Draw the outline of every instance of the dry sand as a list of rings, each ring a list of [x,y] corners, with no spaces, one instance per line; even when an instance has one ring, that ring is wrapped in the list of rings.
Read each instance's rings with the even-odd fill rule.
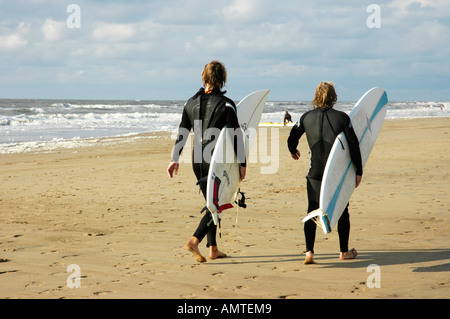
[[[300,141],[301,161],[292,161],[285,143],[290,129],[286,127],[275,128],[279,134],[279,170],[273,174],[261,174],[261,168],[268,167],[267,163],[250,163],[242,189],[246,192],[248,209],[227,210],[222,221],[222,235],[218,246],[230,257],[199,264],[183,247],[197,227],[204,202],[198,191],[190,163],[181,164],[179,175],[169,180],[166,171],[173,142],[169,134],[135,140],[125,139],[112,145],[100,142],[96,146],[51,152],[4,155],[0,157],[0,298],[332,298],[450,298],[450,118],[435,119],[399,120],[386,121],[366,167],[362,184],[355,192],[350,204],[351,230],[350,245],[359,251],[358,259],[347,261],[338,260],[339,249],[337,230],[326,236],[318,229],[316,244],[316,265],[303,265],[304,236],[301,220],[306,211],[305,176],[310,162],[305,138]],[[81,277],[80,288],[68,288],[68,268],[71,264],[78,265]],[[373,287],[375,275],[379,275],[381,288]],[[378,272],[370,272],[372,264],[379,265]],[[207,250],[202,242],[201,250],[206,256]]]

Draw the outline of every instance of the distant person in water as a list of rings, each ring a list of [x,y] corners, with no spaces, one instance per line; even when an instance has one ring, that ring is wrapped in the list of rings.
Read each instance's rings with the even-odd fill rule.
[[[234,147],[240,166],[240,179],[244,180],[246,173],[246,161],[243,140],[243,134],[237,116],[235,103],[224,95],[227,91],[221,91],[227,80],[227,74],[225,66],[221,62],[213,61],[206,65],[202,73],[203,87],[191,98],[185,104],[177,138],[172,154],[172,160],[167,169],[168,174],[171,179],[179,170],[179,157],[192,129],[194,130],[194,144],[192,157],[193,161],[193,169],[197,179],[197,183],[206,199],[207,180],[211,155],[215,147],[211,147],[211,143],[216,143],[217,139],[206,134],[212,130],[220,131],[225,125],[229,128],[233,128],[235,133]],[[201,263],[206,262],[206,258],[201,254],[198,246],[204,237],[207,236],[207,246],[210,250],[209,259],[226,258],[226,254],[220,251],[217,246],[216,237],[217,227],[214,223],[210,212],[206,209],[197,229],[185,246],[188,251],[192,253],[197,261]]]
[[[307,141],[311,152],[310,159],[310,168],[306,177],[307,181],[308,211],[309,213],[319,208],[319,198],[322,179],[326,163],[333,144],[338,134],[344,132],[347,139],[352,160],[356,168],[356,188],[360,184],[363,172],[361,156],[358,139],[353,129],[349,116],[344,112],[333,109],[334,104],[337,100],[337,95],[334,86],[331,82],[321,82],[316,89],[313,104],[314,109],[304,113],[300,119],[291,130],[290,135],[287,142],[289,150],[293,159],[297,161],[300,157],[300,153],[297,148],[299,141],[303,134],[307,134]],[[340,248],[339,259],[351,259],[356,258],[357,254],[355,249],[348,250],[348,245],[350,230],[348,204],[338,222],[338,229]],[[316,223],[311,219],[304,223],[304,229],[306,244],[306,256],[304,264],[314,264],[314,247],[316,231]]]
[[[289,123],[294,123],[292,122],[292,118],[291,116],[288,112],[287,110],[286,110],[284,118],[284,126]]]

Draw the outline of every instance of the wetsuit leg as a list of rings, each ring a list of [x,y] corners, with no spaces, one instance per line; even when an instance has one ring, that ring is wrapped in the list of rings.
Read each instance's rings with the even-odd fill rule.
[[[306,245],[306,251],[310,251],[314,254],[314,247],[316,232],[317,224],[311,219],[304,223],[304,230]]]
[[[320,188],[321,182],[307,177],[307,184],[308,206],[308,213],[309,213],[319,208],[319,204]],[[316,230],[317,226],[315,222],[311,219],[304,223],[304,230],[306,245],[306,251],[310,251],[314,254],[314,246],[316,234]]]
[[[212,246],[217,246],[216,239],[217,226],[214,223],[211,215],[209,212],[205,212],[203,217],[200,222],[194,234],[192,235],[195,237],[201,242],[206,235],[207,237],[207,247]]]
[[[217,246],[216,240],[217,226],[214,224],[211,213],[207,210],[206,210],[203,217],[200,222],[193,236],[197,238],[201,242],[206,235],[207,237],[207,247],[212,246]],[[207,176],[209,168],[209,166],[206,162],[201,164],[194,164],[193,167],[198,180],[202,178],[203,176]],[[200,184],[199,185],[200,189],[205,199],[206,199],[206,189],[207,183],[205,182]]]
[[[340,251],[343,252],[347,252],[348,250],[348,246],[350,230],[350,219],[348,209],[348,204],[345,209],[338,222],[338,230],[340,247]]]

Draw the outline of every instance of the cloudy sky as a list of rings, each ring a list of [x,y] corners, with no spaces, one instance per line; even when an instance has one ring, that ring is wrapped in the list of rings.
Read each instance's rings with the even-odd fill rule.
[[[314,1],[286,0],[280,1],[258,0],[209,1],[199,0],[113,0],[109,1],[91,0],[0,0],[0,98],[101,99],[163,99],[186,100],[201,86],[201,72],[204,65],[214,59],[220,60],[227,66],[229,79],[226,88],[230,97],[238,101],[253,90],[271,89],[270,100],[311,100],[316,86],[320,81],[329,80],[335,83],[340,100],[356,100],[371,87],[378,86],[385,88],[391,100],[450,100],[450,0],[332,0]],[[71,8],[69,4],[76,4],[79,10]]]

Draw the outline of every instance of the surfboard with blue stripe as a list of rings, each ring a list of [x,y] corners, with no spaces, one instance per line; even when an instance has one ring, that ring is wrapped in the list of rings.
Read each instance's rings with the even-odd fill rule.
[[[346,139],[344,133],[340,133],[336,139],[327,161],[322,181],[319,208],[317,212],[313,212],[303,219],[304,222],[312,218],[318,218],[325,234],[330,232],[337,223],[344,210],[348,203],[356,185],[356,173],[354,165],[351,160],[348,144]],[[386,92],[380,88],[373,88],[364,94],[354,107],[349,115],[352,125],[359,140],[363,166],[365,166],[380,131],[385,118],[388,104],[388,100]]]

